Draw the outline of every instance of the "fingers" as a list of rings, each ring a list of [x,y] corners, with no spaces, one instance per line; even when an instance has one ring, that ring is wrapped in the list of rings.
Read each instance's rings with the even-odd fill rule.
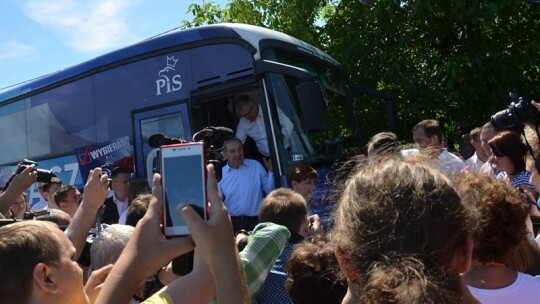
[[[182,218],[188,227],[189,231],[192,232],[198,229],[197,227],[201,225],[203,223],[203,219],[195,212],[191,206],[187,205],[180,205],[178,208],[178,213]],[[213,217],[213,213],[211,213],[212,215]]]
[[[91,276],[89,277],[88,282],[87,284],[91,285],[96,286],[103,283],[112,269],[114,265],[110,264],[94,271],[93,270]]]
[[[157,173],[155,173],[153,177],[152,188],[152,195],[154,195],[159,200],[163,201],[163,190],[162,186],[161,175]]]
[[[538,111],[540,112],[540,103],[537,102],[533,100],[531,103],[537,110]]]
[[[215,174],[215,170],[213,164],[208,164],[207,167],[207,198],[212,204],[211,203],[211,208],[212,210],[212,205],[221,203],[222,204],[217,185],[217,180]]]

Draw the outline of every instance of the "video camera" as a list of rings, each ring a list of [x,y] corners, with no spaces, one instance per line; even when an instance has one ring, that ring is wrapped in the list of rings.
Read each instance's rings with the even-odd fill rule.
[[[193,142],[204,141],[207,152],[206,159],[212,163],[215,161],[221,161],[220,156],[217,154],[222,150],[222,146],[224,142],[234,137],[234,132],[229,128],[221,126],[216,127],[210,126],[196,132],[193,136]],[[180,138],[170,138],[160,132],[149,137],[148,144],[153,148],[158,148],[164,145],[183,143],[187,143],[187,140]]]
[[[28,211],[24,213],[24,216],[22,220],[19,220],[14,218],[0,219],[0,227],[14,223],[21,221],[32,220],[43,220],[50,216],[50,211],[48,210],[41,210],[39,211]]]
[[[494,128],[500,130],[517,128],[522,126],[527,123],[533,123],[537,124],[540,123],[540,114],[527,98],[520,96],[515,93],[510,93],[511,103],[507,109],[497,112],[491,116],[491,122]]]

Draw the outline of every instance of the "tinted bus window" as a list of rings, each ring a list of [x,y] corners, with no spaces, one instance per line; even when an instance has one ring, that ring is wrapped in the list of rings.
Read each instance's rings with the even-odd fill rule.
[[[0,107],[0,136],[3,140],[2,147],[0,150],[0,159],[5,163],[19,161],[26,157],[27,149],[25,111],[24,100],[23,100],[4,106]]]
[[[92,83],[90,78],[84,78],[33,96],[28,99],[30,106],[27,112],[27,117],[28,157],[33,158],[44,155],[72,153],[75,148],[95,143],[96,139]]]

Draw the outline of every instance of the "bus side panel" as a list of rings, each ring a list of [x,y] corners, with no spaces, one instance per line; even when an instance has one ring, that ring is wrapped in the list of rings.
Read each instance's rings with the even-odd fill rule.
[[[238,45],[230,44],[216,44],[195,48],[191,50],[191,56],[193,71],[192,83],[193,90],[209,85],[239,78],[248,75],[254,74],[253,63],[253,56],[244,48]]]
[[[124,136],[131,136],[131,111],[135,109],[146,108],[182,99],[187,99],[191,90],[191,68],[189,51],[180,51],[147,59],[112,69],[95,75],[94,79],[96,114],[97,142],[102,142]]]

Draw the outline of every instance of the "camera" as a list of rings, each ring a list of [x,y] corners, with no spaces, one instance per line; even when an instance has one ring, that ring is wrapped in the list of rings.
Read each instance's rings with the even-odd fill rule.
[[[518,95],[514,93],[510,93],[510,95],[512,102],[507,109],[498,112],[492,115],[491,120],[492,125],[498,130],[509,129],[516,127],[519,127],[527,123],[540,123],[540,113],[532,106],[530,101],[526,98]]]
[[[50,182],[52,178],[57,176],[51,171],[49,170],[37,169],[36,167],[35,171],[37,172],[37,182],[41,182],[46,183]],[[15,173],[17,174],[21,173],[23,170],[32,165],[38,166],[37,162],[31,160],[25,159],[19,163],[19,168],[17,172]]]

